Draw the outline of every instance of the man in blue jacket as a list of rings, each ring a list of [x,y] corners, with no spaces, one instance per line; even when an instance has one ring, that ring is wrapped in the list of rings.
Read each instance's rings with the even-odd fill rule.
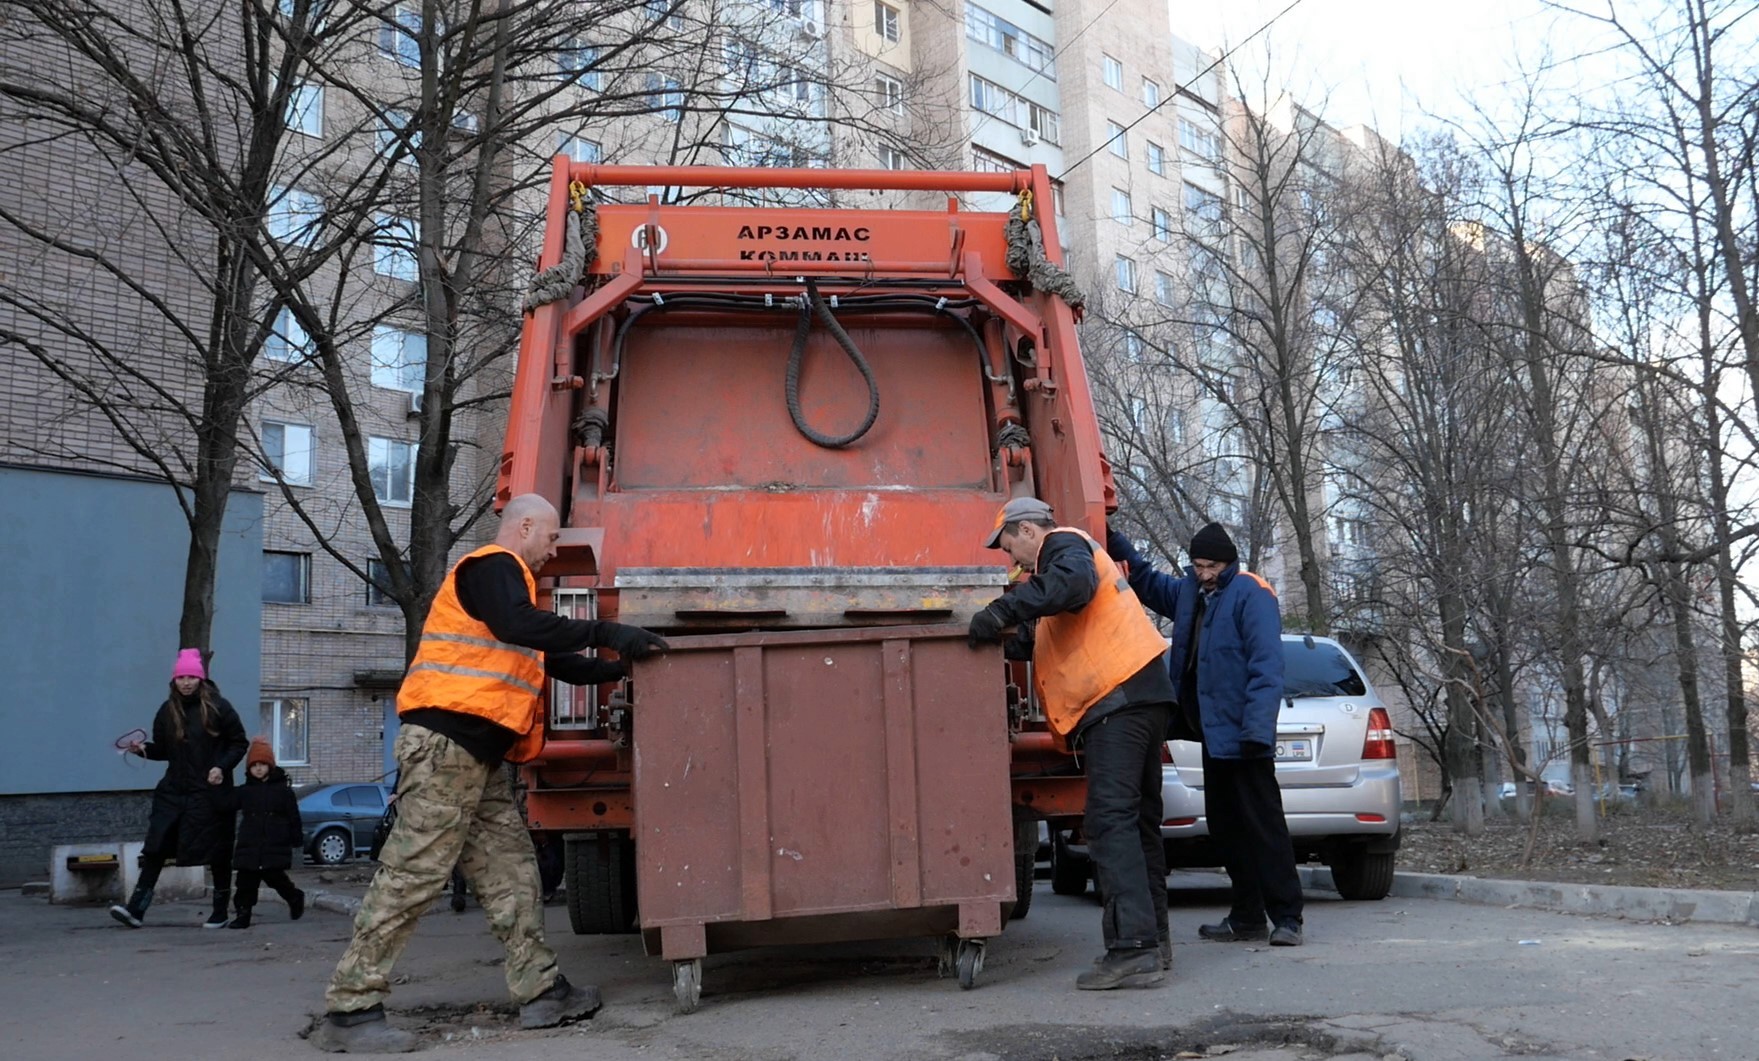
[[[1202,938],[1219,941],[1264,940],[1267,935],[1272,946],[1298,946],[1302,941],[1302,895],[1274,765],[1276,722],[1284,692],[1280,610],[1273,589],[1257,575],[1239,570],[1236,546],[1220,523],[1210,523],[1195,534],[1188,550],[1192,563],[1182,578],[1155,570],[1116,529],[1108,532],[1107,550],[1113,559],[1127,563],[1129,585],[1147,607],[1173,621],[1169,662],[1178,705],[1176,735],[1201,739],[1205,808],[1210,835],[1220,850],[1232,887],[1230,914],[1219,923],[1199,926]]]

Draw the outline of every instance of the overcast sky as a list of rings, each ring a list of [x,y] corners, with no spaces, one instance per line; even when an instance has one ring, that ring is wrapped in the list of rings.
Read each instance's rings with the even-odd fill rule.
[[[1502,95],[1500,84],[1515,76],[1519,57],[1534,61],[1548,44],[1554,54],[1574,54],[1588,27],[1547,10],[1539,0],[1303,0],[1270,31],[1268,50],[1273,67],[1302,101],[1324,99],[1323,114],[1334,126],[1369,124],[1391,138],[1423,121],[1423,111],[1457,117],[1463,110],[1462,93]],[[1252,33],[1288,5],[1289,0],[1169,0],[1174,33],[1216,52]],[[1241,49],[1236,58],[1255,70],[1266,58],[1264,38]]]

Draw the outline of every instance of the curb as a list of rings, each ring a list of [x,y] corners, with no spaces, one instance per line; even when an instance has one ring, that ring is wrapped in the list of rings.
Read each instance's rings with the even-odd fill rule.
[[[1458,901],[1481,904],[1536,909],[1579,915],[1619,917],[1632,920],[1738,924],[1759,927],[1759,893],[1710,890],[1574,884],[1538,881],[1515,881],[1439,874],[1395,873],[1390,896]],[[1303,886],[1336,891],[1330,870],[1318,867],[1298,867]]]

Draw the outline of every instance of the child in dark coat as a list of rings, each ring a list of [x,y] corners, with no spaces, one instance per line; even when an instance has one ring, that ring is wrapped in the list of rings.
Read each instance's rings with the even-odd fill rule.
[[[246,758],[247,778],[236,794],[240,815],[234,864],[237,874],[236,915],[229,926],[234,929],[248,929],[261,882],[266,882],[287,902],[292,920],[300,919],[304,911],[305,893],[294,886],[286,871],[292,866],[293,851],[303,846],[303,827],[296,798],[284,772],[276,765],[269,741],[259,737],[252,741]]]

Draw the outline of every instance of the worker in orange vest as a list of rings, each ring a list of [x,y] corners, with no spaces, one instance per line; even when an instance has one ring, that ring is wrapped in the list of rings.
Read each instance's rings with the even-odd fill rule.
[[[1103,898],[1104,955],[1077,977],[1077,987],[1087,991],[1160,984],[1171,965],[1164,850],[1161,835],[1161,751],[1174,696],[1163,654],[1167,645],[1146,615],[1120,570],[1087,532],[1057,525],[1048,503],[1023,496],[1006,502],[985,545],[1004,550],[1031,576],[975,614],[968,629],[971,647],[1003,641],[1006,627],[1018,628],[1005,650],[1008,657],[1032,659],[1035,691],[1053,732],[1085,759],[1088,791],[1083,827]]]
[[[495,542],[463,557],[443,582],[430,609],[419,646],[398,694],[398,817],[380,855],[380,864],[354,921],[354,935],[326,990],[326,1013],[309,1034],[312,1044],[328,1052],[373,1053],[408,1052],[419,1045],[415,1035],[388,1025],[384,1011],[391,968],[412,933],[416,920],[438,897],[455,864],[462,869],[506,952],[504,972],[524,1028],[550,1027],[591,1016],[601,1005],[598,988],[568,982],[544,936],[538,865],[503,763],[530,761],[543,745],[542,689],[546,676],[578,685],[614,680],[627,675],[625,663],[582,657],[578,650],[592,646],[612,648],[625,660],[667,650],[666,641],[641,628],[609,622],[570,619],[536,608],[536,574],[556,553],[560,518],[552,505],[539,495],[522,495],[507,502]]]

